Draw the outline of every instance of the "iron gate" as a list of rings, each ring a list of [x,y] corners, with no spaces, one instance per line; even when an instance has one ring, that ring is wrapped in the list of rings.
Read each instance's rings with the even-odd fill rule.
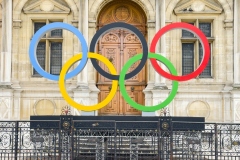
[[[88,160],[151,160],[203,160],[217,160],[221,159],[230,160],[240,160],[240,124],[227,124],[203,123],[205,130],[172,130],[172,126],[177,124],[185,126],[194,125],[200,125],[197,123],[176,122],[166,123],[162,123],[159,121],[150,121],[146,122],[134,121],[127,122],[109,121],[75,121],[67,117],[62,121],[42,121],[41,123],[48,127],[42,128],[38,126],[34,128],[30,127],[35,121],[8,121],[0,122],[0,159],[3,160]]]

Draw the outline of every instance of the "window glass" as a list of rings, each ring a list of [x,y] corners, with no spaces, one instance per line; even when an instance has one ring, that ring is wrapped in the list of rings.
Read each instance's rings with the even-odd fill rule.
[[[192,43],[183,43],[182,46],[182,75],[185,75],[190,73],[194,71],[194,44]]]
[[[51,61],[50,68],[50,73],[55,75],[59,75],[62,67],[62,43],[60,42],[51,42],[51,58],[50,63]]]
[[[211,58],[210,58],[206,67],[203,72],[198,76],[202,77],[211,77]],[[200,42],[199,45],[199,65],[201,63],[203,55],[203,48]],[[211,44],[209,44],[210,52],[211,50]]]
[[[211,37],[211,23],[199,23],[199,29],[204,33],[206,37]]]
[[[182,29],[182,37],[194,37],[194,34],[186,30]],[[190,23],[188,24],[194,25],[194,23]]]
[[[45,69],[45,58],[46,44],[45,42],[39,42],[39,44],[38,44],[36,53],[38,62],[40,66],[41,66],[44,71]],[[35,75],[39,75],[38,73],[34,68],[33,73]]]

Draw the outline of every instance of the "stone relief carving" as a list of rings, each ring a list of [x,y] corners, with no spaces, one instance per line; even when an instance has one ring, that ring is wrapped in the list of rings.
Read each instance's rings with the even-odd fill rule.
[[[66,5],[63,4],[65,3],[61,3],[57,1],[53,0],[38,0],[40,1],[36,1],[32,3],[28,3],[25,5],[23,9],[24,13],[50,13],[54,12],[61,13],[70,13],[70,8]]]
[[[194,1],[191,6],[191,7],[193,10],[193,11],[197,12],[204,11],[205,7],[205,5],[202,1],[198,0],[199,1]]]
[[[176,6],[174,10],[174,11],[176,14],[185,13],[221,13],[223,9],[222,10],[221,6],[216,3],[210,3],[209,1],[205,0],[191,0],[189,1],[179,2]]]
[[[40,8],[43,12],[44,11],[48,12],[53,10],[54,9],[54,5],[51,1],[45,0],[46,1],[42,1],[42,3],[40,4]]]
[[[208,103],[203,101],[197,100],[196,101],[190,102],[187,107],[187,115],[190,116],[201,117],[205,117],[207,119],[209,117],[210,113],[210,107]]]
[[[57,108],[56,103],[54,101],[47,99],[41,99],[37,101],[36,101],[34,105],[33,104],[33,109],[34,115],[55,115]]]
[[[9,116],[10,108],[10,98],[0,98],[0,119],[3,119],[1,120],[5,119],[9,119],[12,117]]]

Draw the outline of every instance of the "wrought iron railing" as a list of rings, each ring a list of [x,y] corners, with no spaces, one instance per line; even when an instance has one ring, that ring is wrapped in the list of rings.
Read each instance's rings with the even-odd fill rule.
[[[107,121],[74,121],[67,123],[67,120],[63,123],[59,121],[38,121],[38,123],[45,124],[43,128],[39,126],[31,125],[35,121],[4,121],[0,122],[0,159],[3,160],[129,160],[206,160],[219,160],[223,159],[228,160],[240,160],[240,124],[227,124],[205,123],[201,123],[205,129],[197,130],[187,130],[185,126],[196,125],[200,123],[173,122],[165,124],[155,121],[145,122],[133,121],[129,122]],[[173,125],[184,125],[184,130],[173,130]],[[45,127],[49,124],[55,124],[50,127]]]

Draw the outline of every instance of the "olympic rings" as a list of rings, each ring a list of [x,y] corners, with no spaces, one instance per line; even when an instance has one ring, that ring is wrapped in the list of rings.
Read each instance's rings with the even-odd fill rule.
[[[77,54],[68,61],[64,65],[60,74],[59,81],[59,85],[60,91],[64,99],[72,106],[80,110],[87,111],[91,111],[100,109],[106,106],[113,98],[114,97],[118,87],[118,82],[117,80],[113,80],[112,84],[112,88],[109,94],[106,98],[106,99],[101,102],[98,104],[90,106],[84,106],[74,101],[68,94],[65,88],[65,81],[64,83],[65,76],[68,70],[74,63],[82,58],[82,54]],[[90,58],[94,58],[99,60],[105,63],[105,64],[109,69],[110,73],[116,75],[117,73],[117,72],[112,63],[105,57],[99,54],[89,53],[88,56]]]
[[[126,75],[126,79],[129,79],[133,77],[141,71],[145,64],[147,60],[148,56],[148,48],[147,43],[142,33],[135,27],[129,24],[120,22],[116,22],[107,25],[101,28],[101,29],[97,31],[92,40],[90,46],[90,52],[94,52],[95,50],[96,42],[97,44],[98,40],[101,36],[103,34],[109,30],[115,28],[121,27],[129,30],[136,34],[136,35],[140,40],[142,44],[143,52],[142,58],[140,64],[139,62],[139,66],[137,67],[131,72],[127,74]],[[112,75],[103,70],[98,64],[96,60],[95,59],[91,59],[93,65],[96,70],[103,76],[111,80],[119,80],[119,75]]]
[[[87,46],[87,44],[81,32],[73,26],[66,23],[58,22],[53,22],[55,23],[48,24],[38,30],[33,37],[30,43],[29,52],[30,62],[31,60],[32,65],[39,74],[46,78],[51,80],[58,81],[59,77],[60,76],[50,74],[43,70],[40,66],[37,60],[36,55],[36,51],[37,45],[42,36],[49,31],[51,31],[55,29],[65,29],[69,31],[70,31],[76,35],[82,44],[82,47],[83,57],[81,61],[77,67],[72,71],[66,75],[66,79],[72,78],[73,77],[83,70],[86,64],[88,59],[87,56],[88,51]]]
[[[201,43],[203,47],[203,58],[201,63],[199,67],[193,72],[189,74],[182,76],[175,76],[170,74],[166,72],[160,67],[155,59],[150,59],[151,62],[155,70],[162,76],[171,80],[184,81],[189,80],[196,77],[197,76],[204,70],[208,63],[210,56],[210,51],[208,41],[206,37],[202,31],[196,27],[192,25],[185,23],[180,22],[178,23],[173,23],[164,27],[157,32],[154,37],[150,46],[150,52],[155,53],[155,48],[159,38],[165,33],[170,30],[179,28],[182,29],[186,29],[191,32],[196,34],[200,40]]]
[[[120,22],[112,23],[105,26],[98,31],[93,38],[90,47],[90,51],[93,51],[88,53],[87,45],[85,40],[82,34],[74,27],[70,25],[65,23],[56,22],[47,25],[38,30],[32,39],[30,44],[29,53],[30,60],[33,66],[38,73],[44,77],[51,80],[59,81],[59,85],[60,91],[64,99],[72,106],[80,110],[87,111],[91,111],[100,109],[107,105],[114,97],[118,87],[118,80],[120,83],[120,90],[122,94],[124,99],[133,107],[139,110],[148,112],[152,112],[163,108],[167,106],[173,99],[177,93],[178,87],[178,81],[185,81],[194,78],[202,72],[205,68],[208,62],[210,55],[210,51],[207,39],[200,29],[186,23],[173,23],[164,27],[157,32],[152,41],[150,47],[150,52],[154,53],[148,53],[148,49],[147,44],[144,37],[139,30],[132,25]],[[199,67],[192,73],[187,75],[181,76],[177,76],[176,70],[169,60],[160,55],[155,54],[155,47],[159,38],[166,32],[175,28],[186,29],[189,31],[195,33],[199,37],[203,47],[204,53],[204,57]],[[60,76],[52,75],[46,72],[40,67],[36,57],[36,51],[37,45],[40,39],[45,33],[55,29],[65,29],[70,31],[74,33],[78,38],[81,42],[82,46],[82,52],[84,52],[73,57],[63,65]],[[160,74],[166,78],[173,80],[172,85],[172,90],[168,97],[162,103],[155,106],[150,106],[148,107],[138,104],[131,99],[128,95],[124,85],[124,81],[134,76],[141,71],[145,64],[148,58],[149,58],[155,70]],[[103,101],[98,104],[90,106],[84,106],[74,101],[68,94],[65,87],[65,80],[70,78],[76,75],[83,70],[89,57],[91,60],[93,65],[98,72],[105,77],[113,81],[112,84],[112,88],[108,96]],[[129,30],[136,34],[140,40],[142,44],[143,48],[143,54],[138,54],[131,58],[127,62],[118,76],[116,70],[111,62],[107,58],[93,52],[96,44],[100,36],[107,31],[117,27],[124,28]],[[104,71],[97,63],[96,59],[102,61],[109,68],[110,74]],[[130,73],[126,74],[129,68],[134,63],[139,60],[141,60],[140,65]],[[156,60],[157,60],[165,64],[170,71],[170,74],[161,69]],[[75,63],[80,60],[81,60],[78,66],[74,70],[67,74],[69,68]]]
[[[125,78],[125,75],[130,67],[137,61],[141,59],[141,54],[138,54],[129,59],[122,69],[121,73],[120,74],[119,84],[120,86],[120,90],[123,97],[130,106],[136,109],[143,111],[150,112],[162,109],[163,108],[169,104],[173,99],[177,93],[178,87],[178,83],[177,81],[173,81],[172,90],[167,99],[160,104],[153,106],[143,106],[139,104],[138,104],[134,101],[132,99],[128,94],[125,88],[124,82]],[[170,61],[164,57],[162,55],[149,53],[148,56],[148,58],[153,58],[158,60],[165,64],[173,75],[177,75],[177,71],[176,70]]]

